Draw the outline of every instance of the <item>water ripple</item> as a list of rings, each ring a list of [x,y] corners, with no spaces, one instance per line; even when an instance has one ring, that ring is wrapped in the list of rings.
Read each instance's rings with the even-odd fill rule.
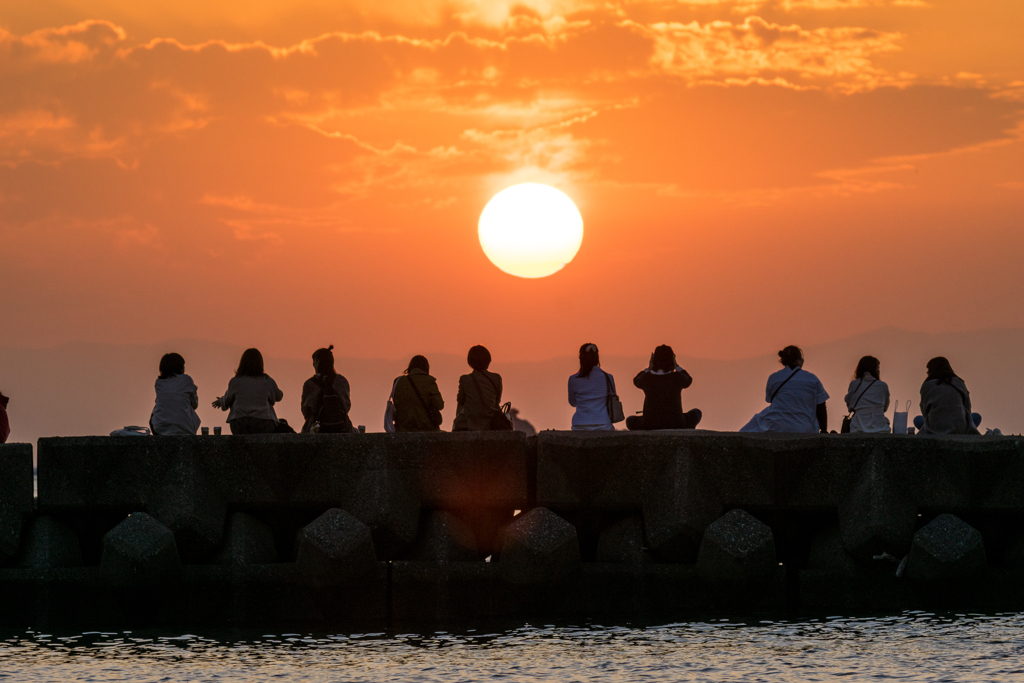
[[[865,618],[834,617],[792,621],[733,622],[721,620],[637,627],[597,625],[525,625],[496,632],[461,631],[424,633],[223,632],[203,634],[140,631],[65,633],[28,631],[3,634],[0,644],[0,681],[71,681],[144,683],[170,681],[298,681],[311,683],[345,681],[502,681],[822,681],[841,680],[958,681],[1024,680],[1024,614],[933,614],[914,611],[897,615]]]

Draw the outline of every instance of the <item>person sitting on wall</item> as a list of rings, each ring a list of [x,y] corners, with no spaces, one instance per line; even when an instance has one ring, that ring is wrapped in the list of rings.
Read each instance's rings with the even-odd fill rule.
[[[853,413],[850,425],[850,433],[891,433],[891,426],[885,414],[890,402],[890,396],[887,384],[880,379],[880,361],[872,356],[865,356],[860,359],[855,372],[855,378],[851,383],[845,399],[848,410]]]
[[[829,397],[818,378],[813,374],[803,369],[804,361],[800,347],[790,345],[778,352],[782,369],[770,375],[766,387],[766,400],[770,405],[755,415],[740,431],[748,432],[827,433],[827,415],[826,402]]]
[[[675,354],[669,345],[661,345],[656,348],[650,359],[649,366],[638,374],[633,381],[634,385],[644,391],[645,396],[642,416],[629,416],[626,420],[626,427],[630,430],[695,429],[702,417],[702,412],[697,408],[683,413],[681,401],[681,391],[692,384],[692,378],[685,370],[677,365]]]
[[[426,357],[419,355],[412,357],[403,376],[396,380],[394,390],[395,428],[397,432],[439,431],[442,420],[441,411],[444,407],[444,402],[434,377],[429,374],[429,363]]]
[[[452,431],[482,431],[492,429],[492,421],[500,403],[503,388],[501,376],[488,370],[492,358],[485,346],[475,345],[468,351],[467,362],[472,369],[471,373],[460,376],[457,395],[457,408]]]
[[[616,394],[613,376],[600,367],[599,351],[596,345],[588,343],[581,346],[579,353],[580,370],[568,378],[568,400],[570,405],[576,408],[572,418],[572,430],[583,431],[615,431],[609,412],[608,396]]]
[[[971,410],[970,394],[963,380],[955,374],[948,360],[944,357],[935,357],[927,362],[927,377],[920,390],[921,398],[920,407],[924,422],[920,434],[979,434]],[[980,414],[977,421],[980,424]]]
[[[261,434],[272,433],[277,429],[278,421],[273,405],[283,399],[283,393],[272,378],[264,372],[264,359],[257,348],[249,348],[242,354],[235,376],[231,379],[224,395],[214,400],[212,404],[215,409],[230,410],[228,421],[232,434]]]
[[[353,429],[349,414],[351,408],[350,387],[348,380],[336,372],[332,345],[327,348],[319,348],[311,355],[315,375],[304,382],[300,404],[304,422],[301,433],[352,433]]]
[[[201,421],[196,411],[199,405],[197,388],[191,377],[185,373],[185,362],[183,357],[176,353],[168,353],[162,357],[159,366],[160,374],[155,383],[156,400],[150,419],[150,427],[153,435],[195,435],[200,427]]]
[[[7,410],[7,406],[9,402],[9,398],[0,392],[0,444],[6,443],[10,433],[10,428]]]

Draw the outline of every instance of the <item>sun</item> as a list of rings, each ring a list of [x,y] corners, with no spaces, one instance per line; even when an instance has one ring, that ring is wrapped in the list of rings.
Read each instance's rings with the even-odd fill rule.
[[[532,183],[524,183],[509,187],[496,194],[486,205],[480,216],[478,227],[479,240],[485,254],[492,263],[504,272],[523,278],[542,278],[557,272],[573,259],[580,248],[583,236],[583,222],[581,214],[571,199],[563,192],[547,185]]]

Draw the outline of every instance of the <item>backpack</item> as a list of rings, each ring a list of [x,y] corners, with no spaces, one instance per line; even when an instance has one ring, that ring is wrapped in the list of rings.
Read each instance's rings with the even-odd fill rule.
[[[315,383],[321,388],[321,394],[316,415],[316,422],[313,429],[319,433],[350,433],[352,429],[350,421],[342,403],[340,395],[335,388],[333,376],[329,378],[318,378]]]

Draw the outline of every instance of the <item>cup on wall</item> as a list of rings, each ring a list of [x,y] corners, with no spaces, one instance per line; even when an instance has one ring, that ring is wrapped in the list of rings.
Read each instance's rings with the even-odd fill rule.
[[[204,437],[205,436],[209,435],[209,427],[201,427],[201,433]]]
[[[361,435],[366,433],[366,429],[365,425],[359,425],[358,427],[358,431]]]
[[[215,426],[213,429],[213,434],[217,436],[218,436],[222,435],[222,427],[220,426]]]

